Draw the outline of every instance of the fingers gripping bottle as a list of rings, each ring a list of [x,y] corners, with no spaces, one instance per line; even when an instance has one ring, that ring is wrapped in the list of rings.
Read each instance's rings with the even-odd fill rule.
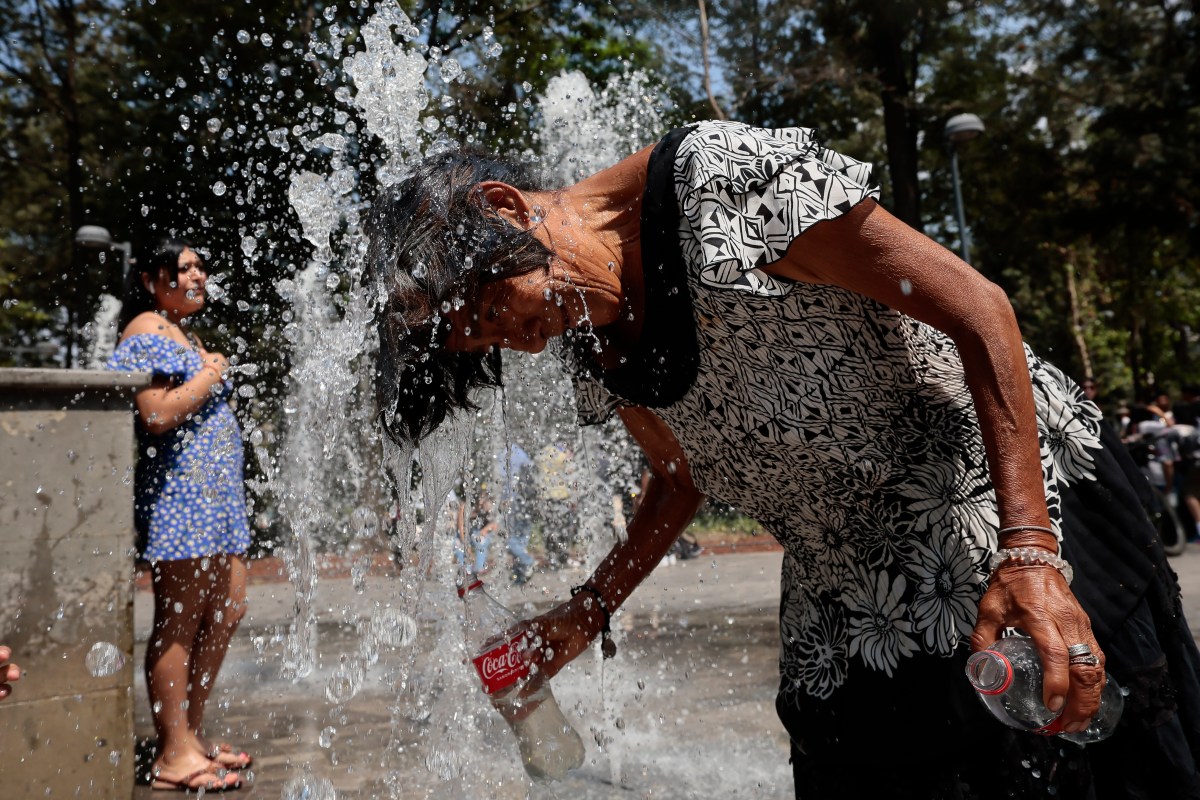
[[[474,579],[457,590],[465,603],[468,645],[485,693],[515,734],[526,773],[535,780],[561,780],[571,770],[581,766],[584,759],[584,746],[578,734],[563,715],[552,693],[549,681],[542,674],[532,673],[523,655],[530,645],[527,631],[508,639],[505,634],[519,621],[515,615],[486,592],[480,580]]]
[[[1105,739],[1113,733],[1123,710],[1124,696],[1120,687],[1109,674],[1102,693],[1100,708],[1086,729],[1077,733],[1062,732],[1058,714],[1048,709],[1043,702],[1043,677],[1040,656],[1032,640],[1024,636],[1010,636],[993,643],[989,648],[971,655],[966,666],[967,676],[983,703],[996,718],[1008,726],[1045,735],[1055,735],[1078,744],[1087,744]]]

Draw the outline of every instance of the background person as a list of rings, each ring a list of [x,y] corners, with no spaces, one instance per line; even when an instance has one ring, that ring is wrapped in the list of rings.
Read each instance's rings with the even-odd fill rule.
[[[505,533],[507,548],[513,559],[513,582],[519,586],[525,584],[532,574],[535,562],[528,549],[532,526],[532,512],[535,505],[536,491],[536,469],[533,461],[519,444],[510,443],[497,454],[497,467],[501,489],[500,521]]]
[[[761,130],[734,123],[706,122],[673,131],[658,144],[564,190],[546,191],[517,166],[453,151],[428,160],[376,203],[370,259],[382,297],[379,393],[397,439],[421,439],[453,409],[471,406],[470,388],[499,384],[502,348],[538,352],[557,336],[568,339],[581,417],[598,422],[616,411],[649,459],[653,476],[627,532],[572,599],[532,622],[549,646],[541,665],[551,676],[585,649],[617,608],[661,559],[708,494],[762,522],[783,545],[779,714],[790,735],[798,797],[810,798],[1039,796],[1052,787],[1059,797],[1193,796],[1200,788],[1193,754],[1200,745],[1199,655],[1178,607],[1178,588],[1140,502],[1145,483],[1077,386],[1024,347],[1004,293],[965,264],[878,207],[869,167],[825,149],[808,129]],[[967,653],[993,642],[1009,626],[1033,636],[1044,663],[1044,699],[1068,731],[1083,730],[1097,707],[1106,664],[1131,693],[1118,734],[1085,750],[1006,729],[986,716],[962,675]],[[1062,557],[1075,561],[1075,594],[1067,586],[1058,538]],[[1070,660],[1068,646],[1089,651]]]
[[[138,457],[135,480],[135,512],[140,556],[151,564],[155,604],[154,621],[146,653],[146,679],[158,742],[152,772],[154,788],[218,790],[240,786],[238,768],[250,765],[250,756],[204,736],[204,716],[207,703],[234,633],[246,610],[246,569],[243,557],[250,543],[244,485],[241,431],[227,400],[232,390],[227,359],[221,353],[208,351],[188,325],[189,318],[204,308],[207,275],[201,256],[185,241],[163,240],[138,253],[136,267],[128,275],[120,320],[121,338],[108,366],[115,370],[152,372],[152,384],[136,394]]]

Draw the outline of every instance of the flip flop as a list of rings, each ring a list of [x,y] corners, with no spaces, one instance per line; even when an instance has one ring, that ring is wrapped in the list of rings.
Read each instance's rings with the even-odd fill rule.
[[[222,766],[227,768],[242,769],[250,767],[254,758],[244,751],[235,753],[231,744],[221,741],[213,746],[207,757]]]
[[[194,772],[180,779],[173,779],[156,776],[152,779],[151,790],[194,792],[221,792],[240,789],[243,785],[239,775],[235,783],[228,783],[227,778],[219,776],[207,769],[202,769]],[[191,783],[202,776],[207,776],[217,783],[216,784],[208,783],[193,787]]]

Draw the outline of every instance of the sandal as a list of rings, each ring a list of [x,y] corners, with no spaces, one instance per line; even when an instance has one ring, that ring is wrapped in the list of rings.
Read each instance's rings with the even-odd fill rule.
[[[222,742],[213,745],[210,751],[206,754],[208,758],[226,768],[235,769],[244,769],[250,767],[254,759],[245,751],[234,753],[233,748],[229,743]]]
[[[179,779],[162,778],[160,774],[153,776],[151,786],[152,790],[159,790],[193,792],[220,792],[239,789],[243,786],[240,776],[233,772],[229,772],[223,777],[207,769],[201,769]],[[208,776],[209,782],[198,785],[192,783],[202,776]],[[228,783],[228,775],[235,775],[235,783]]]

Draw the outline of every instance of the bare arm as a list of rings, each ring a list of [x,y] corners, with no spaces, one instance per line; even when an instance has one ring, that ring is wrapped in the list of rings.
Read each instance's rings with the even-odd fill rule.
[[[1033,393],[1021,336],[1011,305],[1002,290],[944,248],[900,222],[873,201],[863,202],[842,217],[818,223],[795,241],[784,258],[766,269],[776,275],[801,281],[839,286],[874,299],[948,334],[958,348],[980,426],[1002,527],[1026,525],[1049,526]],[[1046,703],[1053,709],[1067,704],[1062,718],[1068,730],[1085,722],[1098,709],[1103,670],[1069,671],[1067,645],[1084,642],[1100,655],[1087,618],[1055,568],[1009,565],[997,571],[981,603],[972,643],[977,650],[996,640],[1005,626],[1020,627],[1034,637],[1044,662]],[[1000,547],[1036,547],[1056,552],[1058,542],[1049,534],[1026,531],[1005,535]]]
[[[152,434],[161,435],[181,425],[197,412],[211,399],[214,388],[219,388],[228,370],[228,362],[222,354],[200,350],[206,364],[192,379],[180,384],[174,384],[165,379],[157,379],[148,387],[137,392],[135,402],[143,426]],[[161,321],[155,314],[143,314],[131,322],[124,333],[125,337],[146,333],[161,335]]]
[[[665,424],[649,410],[642,408],[620,409],[620,416],[633,437],[644,450],[650,462],[651,476],[641,501],[626,528],[627,538],[613,548],[586,583],[600,593],[609,609],[615,611],[655,567],[694,516],[705,498],[693,484],[682,449]],[[534,621],[533,625],[553,654],[544,660],[543,667],[551,677],[583,651],[602,629],[603,615],[593,607],[590,593],[582,593]]]

